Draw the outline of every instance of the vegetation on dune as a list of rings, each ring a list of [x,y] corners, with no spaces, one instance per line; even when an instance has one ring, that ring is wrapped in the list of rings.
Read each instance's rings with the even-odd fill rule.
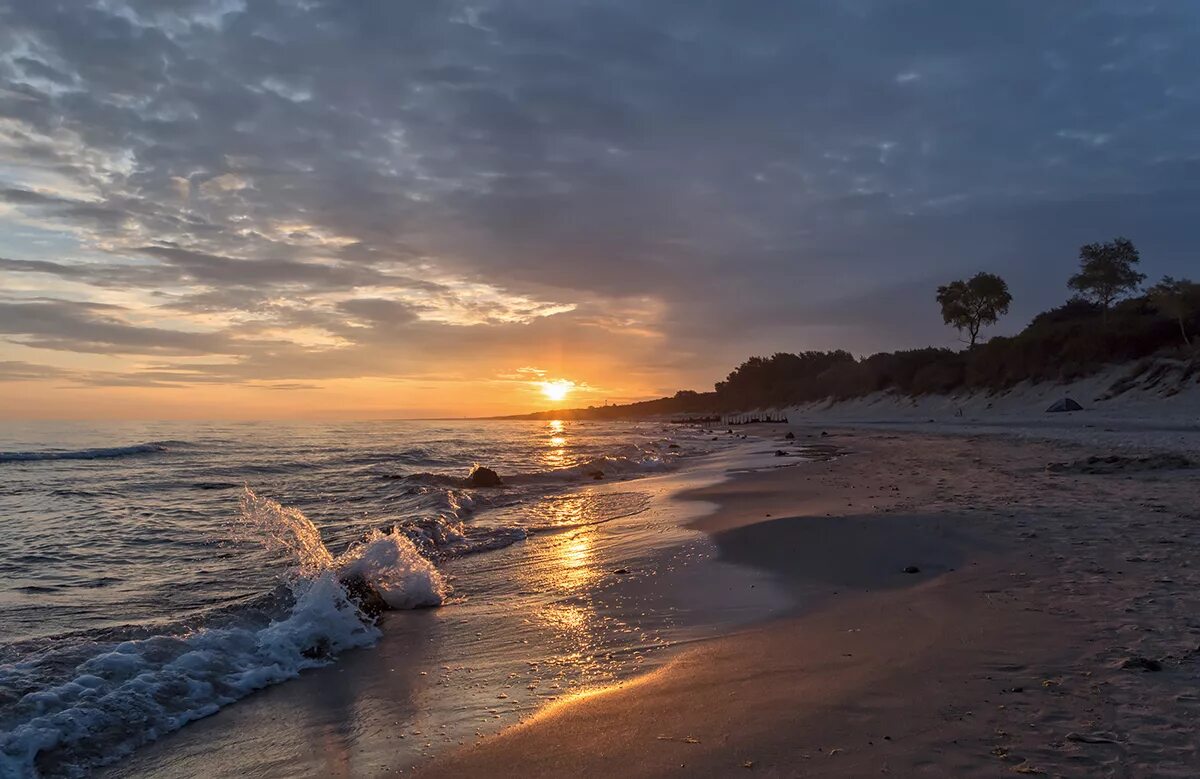
[[[1120,237],[1110,242],[1086,244],[1079,249],[1080,270],[1068,280],[1068,286],[1084,298],[1100,305],[1105,317],[1114,302],[1124,296],[1133,293],[1146,277],[1135,268],[1140,262],[1140,254],[1131,241]]]
[[[1069,381],[1083,378],[1111,364],[1132,361],[1162,353],[1184,350],[1189,358],[1198,358],[1192,350],[1195,334],[1200,333],[1200,283],[1167,277],[1141,294],[1135,294],[1145,276],[1134,268],[1140,260],[1137,249],[1125,238],[1085,245],[1080,251],[1080,270],[1067,284],[1079,294],[1058,307],[1037,315],[1019,334],[978,341],[979,331],[1006,313],[1012,298],[1003,279],[988,272],[938,287],[937,299],[945,322],[966,333],[968,348],[963,350],[931,347],[883,353],[858,358],[843,350],[775,354],[749,358],[716,384],[713,392],[680,391],[673,396],[640,403],[529,415],[590,418],[616,418],[665,414],[692,415],[792,405],[824,400],[845,400],[885,390],[909,396],[970,390],[1000,391],[1025,381]]]
[[[969,348],[975,348],[981,327],[996,324],[1000,316],[1007,314],[1012,298],[1005,280],[994,274],[982,272],[966,281],[956,281],[938,287],[936,299],[940,306],[944,322],[967,334]]]

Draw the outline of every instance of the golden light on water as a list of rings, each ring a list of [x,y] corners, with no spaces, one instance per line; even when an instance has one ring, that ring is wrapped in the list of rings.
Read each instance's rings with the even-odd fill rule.
[[[566,449],[567,439],[565,433],[565,424],[560,420],[553,420],[547,423],[547,429],[550,435],[546,442],[548,446],[542,458],[544,467],[555,469],[566,467],[568,463]]]

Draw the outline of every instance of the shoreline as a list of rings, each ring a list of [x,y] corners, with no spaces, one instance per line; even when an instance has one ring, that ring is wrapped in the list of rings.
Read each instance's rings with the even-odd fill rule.
[[[1048,473],[1048,463],[1096,455],[1096,444],[1019,440],[998,436],[900,434],[859,428],[829,438],[852,448],[837,468],[813,465],[792,485],[785,474],[749,475],[695,491],[686,497],[716,502],[718,510],[692,522],[713,536],[723,559],[760,566],[820,604],[686,651],[653,674],[548,708],[532,719],[433,763],[418,775],[430,777],[492,773],[538,776],[581,774],[724,776],[748,769],[765,776],[964,775],[1193,775],[1200,766],[1200,748],[1188,734],[1200,706],[1200,628],[1183,616],[1195,612],[1200,576],[1189,564],[1200,543],[1190,526],[1195,520],[1195,471],[1120,472],[1108,476]],[[896,571],[898,562],[919,557],[935,561],[916,575]],[[1137,671],[1138,657],[1163,664],[1160,674]],[[791,427],[799,435],[813,436],[812,427]]]
[[[647,497],[648,507],[632,515],[535,534],[521,544],[449,561],[444,573],[455,581],[455,593],[445,608],[385,613],[381,639],[373,646],[343,653],[330,665],[260,691],[149,744],[99,772],[102,776],[372,776],[412,770],[458,747],[508,727],[578,689],[594,689],[653,670],[680,648],[724,634],[788,608],[792,600],[765,573],[717,559],[718,549],[706,535],[687,524],[708,509],[704,503],[673,501],[675,493],[720,482],[731,467],[775,467],[774,451],[761,441],[740,441],[732,448],[698,458],[677,471],[634,479],[579,485],[562,498],[619,499],[634,491]],[[501,589],[479,589],[480,580]]]

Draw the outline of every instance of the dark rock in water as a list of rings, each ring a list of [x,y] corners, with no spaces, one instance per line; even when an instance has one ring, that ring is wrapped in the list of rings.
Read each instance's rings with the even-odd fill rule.
[[[499,475],[493,470],[489,468],[481,466],[477,466],[473,468],[468,477],[469,485],[475,487],[497,487],[502,485],[502,481]]]
[[[915,574],[920,572],[920,567],[913,565],[909,565],[904,568],[903,572],[907,574]]]
[[[600,480],[604,478],[604,472],[601,470],[594,470],[590,471],[585,474],[595,480]]]
[[[1121,669],[1134,670],[1139,670],[1147,672],[1160,672],[1163,668],[1162,663],[1154,659],[1138,656],[1132,656],[1124,660],[1121,664]]]
[[[822,431],[820,435],[822,436],[820,437],[828,437],[829,435],[830,434],[826,431]]]
[[[678,444],[672,443],[668,445],[668,449],[679,449],[680,447]]]
[[[386,602],[376,589],[365,579],[359,575],[352,575],[340,579],[342,586],[350,600],[356,604],[361,614],[370,621],[376,620],[381,613],[388,609]]]
[[[625,575],[629,573],[629,570],[625,568],[619,568],[612,571],[613,574],[620,575]]]
[[[778,457],[782,457],[787,456],[786,452],[782,450],[776,450],[774,456]]]
[[[789,432],[783,437],[787,440],[794,440],[795,436],[794,432]]]

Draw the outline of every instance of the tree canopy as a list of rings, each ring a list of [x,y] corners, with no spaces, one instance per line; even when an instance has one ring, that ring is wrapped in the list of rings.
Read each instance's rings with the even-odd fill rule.
[[[999,317],[1007,313],[1012,298],[1006,282],[998,275],[982,272],[966,281],[958,280],[938,287],[936,300],[940,305],[944,322],[969,335],[969,347],[975,347],[981,327],[996,323]]]
[[[1164,276],[1162,280],[1147,291],[1147,296],[1151,304],[1159,311],[1177,322],[1185,345],[1192,344],[1186,326],[1187,320],[1193,317],[1200,309],[1200,285],[1187,279],[1175,279],[1170,276]]]
[[[1084,244],[1079,250],[1080,270],[1068,280],[1068,285],[1086,299],[1098,303],[1106,313],[1114,301],[1136,290],[1145,278],[1145,274],[1139,272],[1136,267],[1140,262],[1140,253],[1128,238],[1119,237],[1110,242]]]

